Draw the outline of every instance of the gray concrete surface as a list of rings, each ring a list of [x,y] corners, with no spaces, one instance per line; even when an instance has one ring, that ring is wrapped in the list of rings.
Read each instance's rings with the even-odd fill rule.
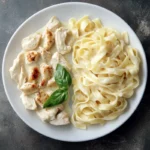
[[[128,121],[122,126],[118,129],[112,133],[102,138],[95,140],[87,142],[79,143],[70,143],[57,141],[43,136],[34,131],[27,126],[16,114],[13,110],[8,101],[5,95],[0,74],[0,150],[68,150],[72,149],[85,150],[144,150],[150,150],[150,96],[150,89],[149,79],[147,86],[144,96],[140,105],[136,111]],[[87,2],[95,4],[100,5],[114,12],[124,19],[133,29],[137,34],[142,43],[145,50],[148,62],[150,62],[150,0],[82,0],[83,2]],[[2,60],[5,48],[11,36],[20,24],[30,16],[36,12],[44,8],[57,3],[63,2],[67,2],[67,0],[0,0],[0,65],[2,62]],[[1,71],[1,64],[0,66]]]

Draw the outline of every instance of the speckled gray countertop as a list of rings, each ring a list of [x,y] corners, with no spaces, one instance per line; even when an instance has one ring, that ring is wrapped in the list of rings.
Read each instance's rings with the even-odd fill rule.
[[[16,114],[13,110],[8,101],[4,92],[3,86],[0,73],[0,150],[68,150],[72,149],[85,150],[144,150],[150,150],[150,88],[149,79],[147,86],[143,99],[138,108],[129,120],[123,125],[118,129],[112,133],[102,138],[95,140],[87,142],[77,143],[70,143],[58,141],[45,137],[34,131],[25,124]],[[150,62],[150,0],[82,0],[82,2],[87,2],[99,5],[108,9],[114,12],[124,19],[132,28],[136,33],[141,41],[145,50],[148,63]],[[44,8],[54,4],[63,2],[67,2],[67,0],[0,0],[0,63],[2,63],[3,54],[7,44],[10,38],[19,25],[24,21],[30,16],[40,10]],[[1,70],[1,64],[0,67]]]

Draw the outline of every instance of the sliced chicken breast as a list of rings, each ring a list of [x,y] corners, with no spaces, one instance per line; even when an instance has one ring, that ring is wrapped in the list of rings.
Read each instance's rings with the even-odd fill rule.
[[[28,78],[29,82],[37,81],[40,75],[40,71],[38,66],[33,66],[35,67],[29,67],[27,68],[26,66],[29,76]]]
[[[42,121],[50,121],[55,119],[58,113],[62,111],[64,108],[62,104],[58,105],[57,106],[45,109],[41,109],[36,111],[37,115],[39,116]]]
[[[66,54],[66,53],[70,52],[71,48],[68,43],[67,45],[65,42],[67,39],[69,31],[64,28],[60,28],[61,24],[59,20],[55,17],[52,17],[45,27],[30,35],[22,40],[22,46],[23,52],[20,53],[14,61],[12,66],[9,71],[12,79],[16,82],[18,87],[22,92],[20,97],[25,108],[29,110],[36,110],[37,115],[39,116],[42,121],[46,121],[54,125],[64,125],[69,123],[69,117],[65,110],[64,105],[62,104],[53,107],[47,108],[43,108],[43,105],[54,91],[59,88],[55,81],[54,76],[54,72],[58,63],[64,66],[67,70],[71,70],[71,66],[62,54]],[[57,53],[56,51],[52,56],[53,50],[51,52],[50,50],[53,45],[56,40]]]
[[[56,119],[55,119],[51,121],[50,120],[50,124],[57,125],[65,125],[70,123],[68,114],[65,112],[64,111],[60,112],[57,116]]]
[[[33,97],[33,95],[28,96],[22,93],[20,97],[22,100],[22,102],[26,109],[32,110],[36,110],[37,106]]]
[[[70,52],[71,50],[71,46],[67,45],[66,44],[66,39],[69,32],[69,30],[63,27],[61,27],[57,29],[55,33],[55,40],[57,51],[62,54],[65,54]]]
[[[32,34],[22,40],[22,46],[23,50],[35,50],[39,45],[41,39],[41,35],[39,33],[36,33]]]
[[[55,32],[55,30],[61,26],[61,24],[57,17],[53,16],[47,24],[46,27],[47,25],[48,30],[53,31],[51,32]]]
[[[44,63],[43,62],[40,66],[41,75],[41,79],[40,86],[45,86],[47,84],[48,80],[52,78],[53,74],[53,69],[51,65],[48,65]]]
[[[20,88],[23,84],[27,82],[27,76],[24,66],[22,66],[21,69],[21,71],[18,76],[19,76],[18,89],[20,89]]]
[[[50,87],[51,86],[55,86],[55,82],[56,84],[54,77],[53,77],[49,80],[48,81],[47,86]]]
[[[25,53],[25,58],[26,64],[30,64],[34,62],[37,62],[39,60],[40,54],[39,52],[33,51],[29,51]]]
[[[64,57],[64,56],[57,52],[55,52],[52,56],[52,58],[50,63],[55,71],[56,69],[56,67],[58,63],[59,63],[65,67],[66,69],[71,70],[71,66],[66,60]]]
[[[35,98],[36,103],[42,108],[43,108],[43,104],[46,102],[49,97],[49,93],[48,95],[44,90],[41,90],[34,95],[36,95]],[[51,93],[52,93],[52,92],[51,91]]]
[[[47,27],[45,30],[45,31],[42,36],[42,42],[41,46],[47,51],[50,50],[50,49],[54,43],[54,38],[53,34],[50,30],[49,31]]]
[[[21,67],[23,63],[24,59],[24,54],[21,52],[14,61],[12,66],[9,70],[11,78],[18,84],[19,80],[19,75],[21,71]]]
[[[51,52],[50,51],[46,51],[44,48],[40,47],[40,51],[42,60],[46,63],[49,64],[51,59]]]
[[[38,85],[34,84],[36,83],[32,83],[26,82],[28,83],[24,83],[21,87],[20,89],[25,95],[29,95],[34,93],[38,91]]]

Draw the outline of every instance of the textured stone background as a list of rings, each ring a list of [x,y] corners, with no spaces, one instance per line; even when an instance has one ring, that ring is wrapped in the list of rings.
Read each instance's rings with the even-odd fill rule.
[[[145,94],[140,105],[136,111],[128,121],[122,126],[118,129],[112,133],[100,139],[95,140],[87,142],[79,143],[70,143],[57,141],[43,136],[34,131],[27,126],[16,114],[13,110],[8,101],[5,95],[0,74],[0,150],[60,150],[74,149],[91,150],[150,150],[150,90],[149,79],[147,86]],[[100,5],[114,12],[124,19],[133,29],[136,33],[141,41],[145,50],[148,62],[150,62],[150,0],[82,0],[82,2],[87,2],[95,4]],[[62,2],[67,2],[67,0],[0,0],[0,63],[2,62],[3,54],[6,46],[11,36],[21,23],[25,20],[30,16],[40,10],[51,5]],[[1,65],[0,68],[1,71]]]

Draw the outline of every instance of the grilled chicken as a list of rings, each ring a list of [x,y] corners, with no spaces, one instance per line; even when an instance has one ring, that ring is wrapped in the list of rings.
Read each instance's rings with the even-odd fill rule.
[[[63,27],[61,27],[57,29],[55,33],[55,40],[57,51],[62,54],[65,54],[70,52],[71,50],[71,46],[65,44],[67,43],[65,42],[68,34],[69,32],[69,30]]]
[[[19,78],[18,87],[20,90],[20,88],[23,84],[27,82],[27,76],[24,66],[21,67],[21,73],[20,71]]]
[[[39,58],[40,54],[39,52],[33,51],[29,51],[26,53],[25,60],[27,64],[30,64],[34,62],[37,62]]]
[[[42,60],[46,63],[49,64],[51,59],[51,55],[50,51],[46,51],[44,48],[40,47],[40,51]]]
[[[47,85],[48,87],[52,86],[56,83],[54,77],[53,77],[49,80],[48,81]]]
[[[53,31],[51,32],[55,32],[55,30],[61,26],[61,24],[59,20],[54,16],[53,16],[47,24],[46,27],[47,25],[48,30]]]
[[[59,63],[69,70],[71,70],[71,66],[70,65],[66,60],[64,57],[64,56],[57,52],[55,52],[52,57],[50,64],[51,64],[54,70],[55,70],[58,63]]]
[[[68,114],[64,110],[64,105],[62,104],[52,107],[43,109],[43,105],[47,100],[52,93],[54,91],[58,88],[55,82],[54,76],[54,72],[58,63],[62,65],[70,71],[71,67],[62,54],[66,54],[71,50],[70,46],[66,45],[65,41],[66,41],[68,34],[68,30],[64,28],[58,28],[61,26],[60,22],[56,17],[52,17],[45,27],[33,34],[27,37],[22,40],[22,47],[24,51],[18,55],[9,71],[12,79],[16,81],[18,87],[22,92],[20,97],[26,109],[32,110],[36,110],[37,115],[41,118],[42,121],[46,121],[54,125],[64,125],[69,123],[69,118]],[[53,45],[55,40],[58,53],[56,51],[51,57],[51,52],[49,51]]]
[[[18,84],[19,80],[19,76],[18,75],[20,74],[21,70],[22,63],[24,60],[24,54],[22,53],[20,53],[14,61],[12,66],[9,70],[11,78]]]
[[[64,111],[60,112],[57,116],[56,119],[55,119],[51,121],[50,120],[50,124],[57,125],[65,125],[70,123],[68,114],[65,112]]]
[[[48,95],[45,91],[44,93],[44,90],[40,90],[37,94],[36,92],[35,99],[36,102],[42,109],[43,105],[49,97],[49,93]],[[52,92],[51,91],[51,93],[52,93]]]
[[[36,83],[31,83],[27,82],[23,84],[20,89],[25,95],[29,95],[34,93],[38,91],[38,85],[34,84]]]
[[[22,40],[22,46],[23,50],[35,50],[39,45],[41,39],[41,35],[37,33],[33,33],[35,34],[32,34]]]
[[[53,34],[50,30],[49,31],[47,27],[45,30],[45,31],[42,36],[42,42],[41,46],[46,50],[49,51],[47,50],[51,50],[50,49],[54,43],[54,38]]]
[[[22,100],[23,105],[24,103],[25,108],[30,110],[34,110],[38,107],[37,106],[34,99],[32,95],[28,96],[22,93],[20,97]]]
[[[38,80],[40,75],[40,70],[39,72],[38,66],[34,65],[33,67],[27,67],[29,68],[26,67],[29,75],[28,79],[29,77],[28,81],[29,79],[29,82],[36,81]]]
[[[38,116],[39,116],[42,121],[50,121],[55,119],[57,114],[63,110],[64,108],[62,104],[61,104],[59,105],[58,105],[54,107],[43,109],[37,110],[36,112]]]
[[[52,78],[53,74],[53,69],[51,65],[48,65],[44,63],[43,62],[40,66],[41,74],[41,81],[40,86],[45,86],[47,84],[48,80]]]

